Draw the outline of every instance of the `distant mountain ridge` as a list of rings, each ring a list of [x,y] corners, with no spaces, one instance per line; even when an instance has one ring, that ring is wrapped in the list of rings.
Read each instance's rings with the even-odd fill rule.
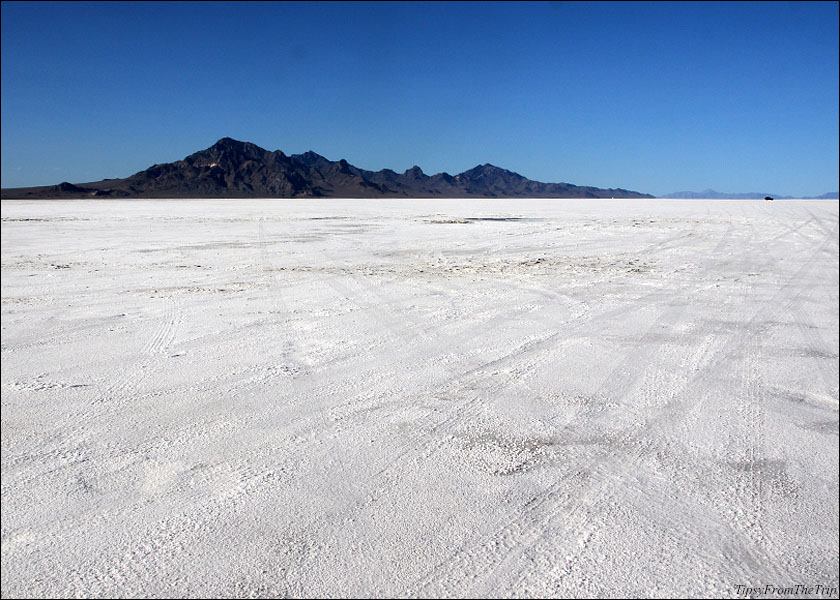
[[[2,189],[2,198],[207,198],[268,198],[323,197],[363,198],[376,197],[450,197],[619,198],[654,198],[650,195],[623,189],[606,189],[562,183],[542,183],[490,164],[479,165],[455,176],[443,173],[428,176],[417,165],[400,174],[387,168],[376,172],[357,168],[345,160],[331,161],[312,151],[288,156],[281,151],[268,151],[252,143],[239,141],[225,137],[212,146],[172,163],[156,164],[127,178],[75,184],[66,182],[51,186]]]
[[[781,196],[776,194],[770,193],[748,192],[750,193],[732,193],[718,192],[712,189],[708,189],[701,192],[686,191],[676,192],[659,197],[666,199],[762,199],[769,196],[775,199],[836,199],[840,198],[839,192],[830,192],[817,197],[794,196]]]

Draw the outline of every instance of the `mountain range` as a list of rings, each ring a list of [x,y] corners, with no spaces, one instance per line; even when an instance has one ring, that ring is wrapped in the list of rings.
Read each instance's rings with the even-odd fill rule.
[[[766,197],[770,197],[776,199],[838,199],[838,192],[828,193],[815,197],[793,196],[782,196],[771,193],[760,193],[756,192],[740,193],[724,193],[709,189],[699,192],[688,191],[676,192],[663,196],[660,198],[679,199],[762,199]]]
[[[38,199],[45,198],[265,198],[322,197],[362,198],[375,197],[432,197],[455,198],[481,197],[582,198],[654,198],[650,195],[627,190],[577,186],[567,183],[544,183],[528,179],[516,173],[488,164],[480,165],[454,176],[444,173],[428,176],[417,165],[401,173],[388,169],[372,171],[357,168],[345,160],[331,161],[314,152],[287,155],[280,151],[268,151],[252,143],[239,141],[225,137],[206,149],[172,163],[156,164],[127,178],[75,184],[66,182],[49,186],[1,189],[2,198]]]

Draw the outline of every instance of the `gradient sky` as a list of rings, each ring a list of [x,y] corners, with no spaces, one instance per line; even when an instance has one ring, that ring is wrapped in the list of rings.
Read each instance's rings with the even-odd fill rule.
[[[227,136],[290,154],[313,150],[334,161],[343,157],[360,168],[406,170],[416,163],[429,174],[444,171],[454,174],[486,161],[540,181],[624,188],[660,195],[682,190],[754,191],[806,196],[838,191],[838,70],[838,2],[695,3],[402,3],[61,3],[3,1],[2,8],[2,187],[14,187],[126,177],[155,163],[178,160]]]

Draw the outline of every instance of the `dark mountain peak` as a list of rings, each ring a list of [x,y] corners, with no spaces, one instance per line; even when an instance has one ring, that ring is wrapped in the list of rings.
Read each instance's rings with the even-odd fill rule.
[[[486,172],[486,168],[489,163],[484,164],[486,165],[478,165],[460,174],[460,176],[466,176],[479,175]]]
[[[249,142],[244,142],[228,137],[223,137],[210,147],[208,150],[224,150],[245,151],[250,147],[257,147],[256,145]]]
[[[424,179],[428,178],[419,166],[415,165],[409,169],[404,172],[404,176],[410,177],[414,179]]]
[[[341,158],[338,162],[326,161],[324,166],[329,166],[328,171],[350,177],[351,178],[364,180],[364,173],[345,159]]]
[[[489,163],[477,166],[460,174],[458,179],[463,179],[475,181],[480,179],[505,177],[503,178],[525,179],[517,173],[498,167]]]
[[[291,159],[307,167],[323,167],[332,164],[329,160],[313,151],[309,150],[301,154],[295,154],[291,155]]]
[[[445,172],[436,174],[429,178],[434,181],[442,181],[449,185],[454,185],[457,179]]]
[[[212,146],[202,151],[195,153],[185,160],[197,164],[224,164],[223,166],[237,165],[247,160],[262,161],[269,152],[253,143],[239,141],[225,136],[219,140]]]

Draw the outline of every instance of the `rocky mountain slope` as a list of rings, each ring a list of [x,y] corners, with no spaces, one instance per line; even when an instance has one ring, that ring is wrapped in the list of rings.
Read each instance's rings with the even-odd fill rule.
[[[280,151],[268,151],[252,143],[223,138],[212,146],[173,163],[156,164],[127,178],[76,184],[65,182],[52,186],[2,189],[2,198],[74,198],[97,197],[129,198],[136,197],[159,198],[241,198],[336,197],[358,198],[375,197],[492,197],[635,198],[652,196],[627,190],[577,186],[567,183],[544,183],[528,179],[516,173],[488,164],[480,165],[454,176],[444,173],[428,176],[417,165],[401,174],[388,169],[373,172],[355,167],[345,160],[331,161],[311,151],[301,154],[287,155]]]

